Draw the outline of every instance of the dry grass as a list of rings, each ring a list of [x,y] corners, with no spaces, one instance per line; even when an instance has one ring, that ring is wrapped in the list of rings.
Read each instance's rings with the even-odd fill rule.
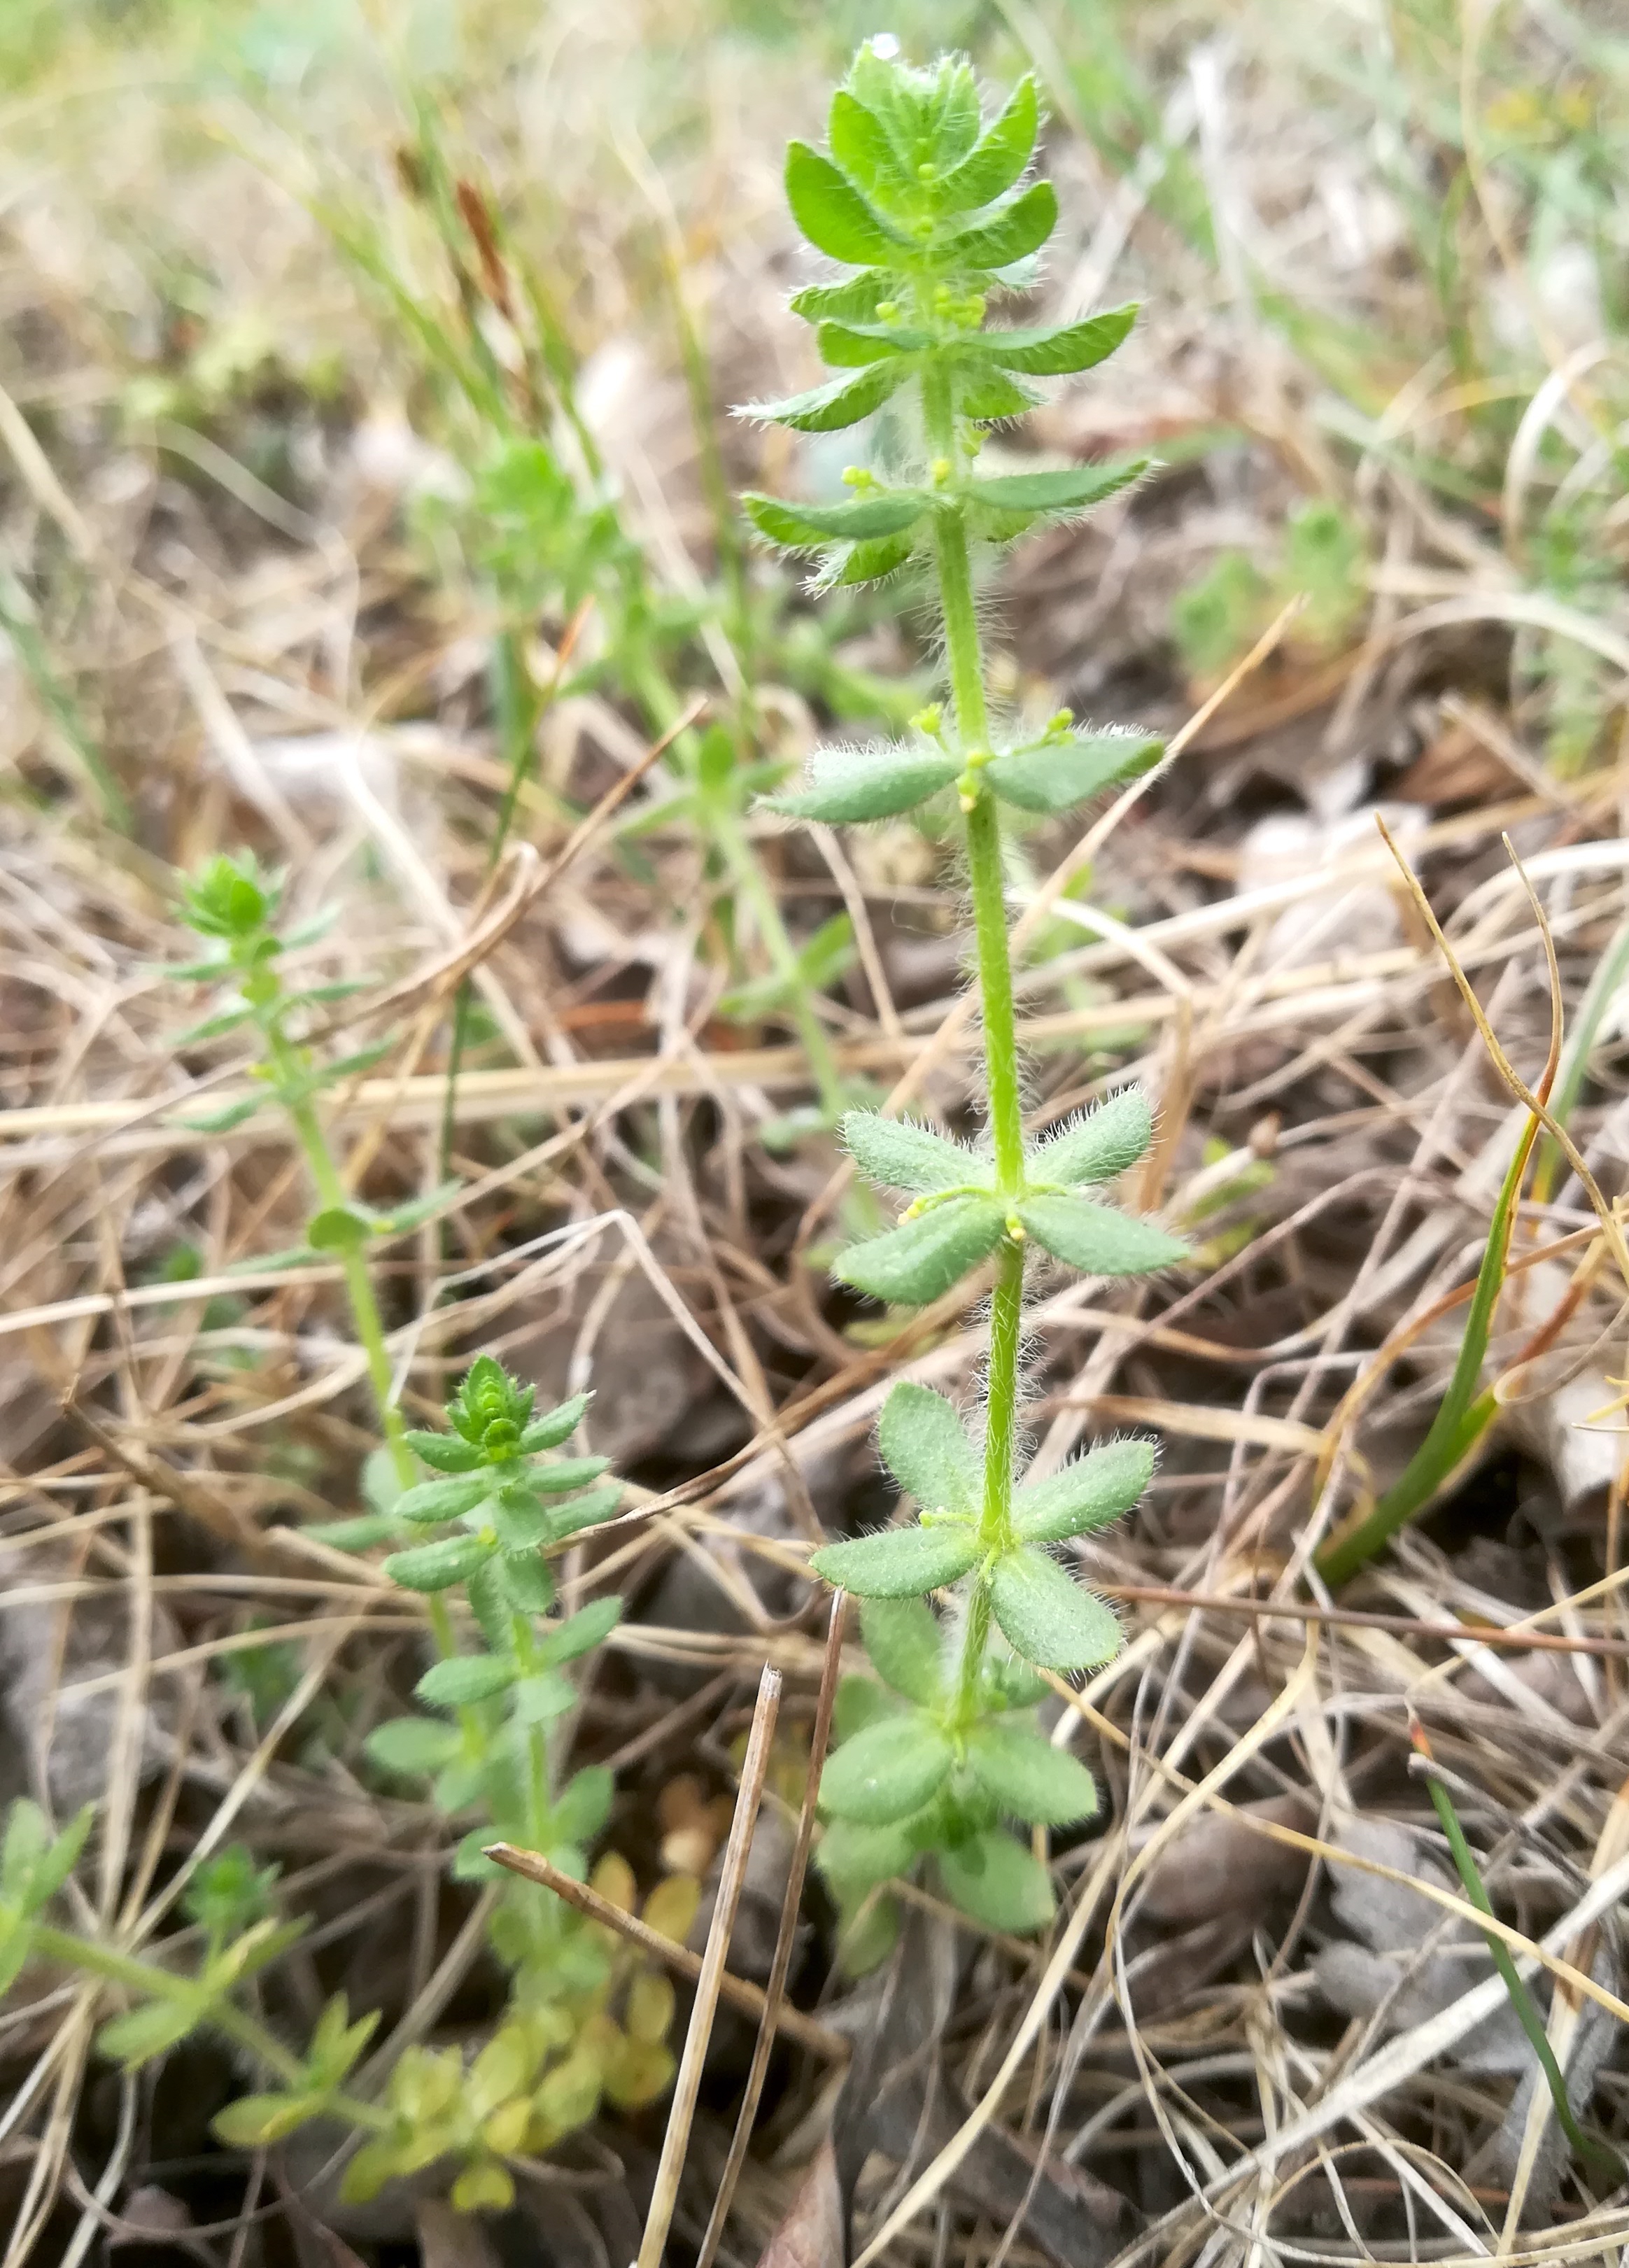
[[[1069,9],[1006,9],[992,70],[1028,41],[1059,112],[1048,159],[1073,217],[1057,303],[1146,295],[1150,314],[1117,373],[1053,414],[1044,438],[1065,452],[1154,439],[1174,467],[1089,533],[1047,538],[1016,562],[991,609],[1010,636],[1014,700],[1175,727],[1206,694],[1174,658],[1172,597],[1236,546],[1282,578],[1280,526],[1298,497],[1334,497],[1362,534],[1361,608],[1316,644],[1294,626],[1144,798],[1087,838],[1034,835],[1013,880],[1033,1105],[1042,1121],[1131,1074],[1161,1101],[1160,1138],[1134,1193],[1195,1236],[1196,1266],[1154,1289],[1070,1285],[1035,1312],[1029,1417],[1040,1469],[1129,1425],[1166,1443],[1148,1505],[1082,1569],[1124,1600],[1127,1642],[1054,1735],[1101,1770],[1103,1831],[1053,1853],[1064,1918],[1043,1947],[981,1940],[918,1893],[891,1969],[856,1989],[831,1971],[832,1931],[817,1892],[790,1990],[855,2042],[854,2076],[773,2062],[720,2257],[751,2261],[829,2131],[852,2211],[854,2261],[1201,2267],[1360,2258],[1513,2262],[1620,2257],[1626,2208],[1566,2163],[1468,1910],[1442,1861],[1425,1793],[1409,1775],[1408,1712],[1450,1774],[1500,1916],[1609,2135],[1629,2133],[1618,1911],[1629,1883],[1625,1468],[1612,1414],[1625,1300],[1600,1225],[1575,1178],[1523,1208],[1492,1370],[1557,1329],[1517,1375],[1483,1455],[1426,1519],[1332,1601],[1310,1565],[1332,1526],[1384,1489],[1423,1437],[1521,1116],[1373,823],[1389,815],[1504,1049],[1534,1079],[1552,1035],[1542,910],[1574,1016],[1625,913],[1622,598],[1535,564],[1545,498],[1569,477],[1606,494],[1620,410],[1611,313],[1545,298],[1521,346],[1456,364],[1428,337],[1434,303],[1386,199],[1372,95],[1388,18],[1324,25],[1345,82],[1308,75],[1294,33],[1227,9],[1194,9],[1140,27],[1134,50],[1161,92],[1169,151],[1119,174],[1071,114],[1087,99]],[[622,1773],[610,1838],[644,1876],[660,1866],[653,1810],[685,1770],[726,1791],[766,1665],[786,1682],[769,1814],[796,1815],[827,1603],[802,1562],[821,1529],[876,1516],[870,1430],[886,1384],[901,1374],[955,1390],[982,1359],[977,1310],[932,1312],[888,1337],[830,1292],[819,1266],[846,1194],[839,1159],[819,1135],[770,1151],[758,1135],[808,1084],[785,1027],[732,1025],[730,909],[650,747],[649,720],[613,670],[547,709],[512,841],[494,875],[488,843],[507,774],[484,681],[489,600],[468,563],[424,536],[410,500],[473,448],[467,414],[338,254],[300,195],[338,202],[437,319],[456,328],[439,254],[394,173],[406,49],[382,34],[257,105],[200,87],[192,31],[155,39],[139,70],[88,33],[11,100],[0,221],[0,575],[37,613],[39,669],[16,638],[0,808],[0,1699],[4,1790],[102,1807],[77,1917],[132,1949],[181,1944],[177,1907],[190,1873],[234,1839],[283,1866],[282,1896],[313,1927],[272,2005],[306,2021],[326,1990],[380,2007],[385,2045],[478,2036],[497,1998],[479,1908],[441,1879],[442,1825],[358,1770],[359,1741],[412,1681],[418,1620],[368,1565],[301,1539],[301,1522],[352,1504],[371,1440],[335,1270],[253,1263],[296,1240],[304,1218],[296,1160],[272,1119],[201,1139],[183,1106],[227,1098],[243,1065],[207,1049],[177,1059],[172,869],[253,840],[287,868],[294,908],[339,907],[314,961],[374,990],[345,1012],[393,1050],[334,1110],[359,1184],[378,1203],[439,1180],[445,1116],[459,1195],[381,1270],[404,1403],[423,1418],[481,1346],[551,1386],[598,1385],[594,1437],[631,1474],[633,1509],[570,1570],[570,1595],[620,1587],[632,1602],[576,1722],[573,1754]],[[680,648],[683,697],[728,709],[741,661],[717,602],[710,473],[687,407],[663,260],[676,249],[720,401],[795,382],[776,153],[827,60],[626,4],[564,11],[523,34],[495,12],[470,37],[483,74],[427,96],[457,161],[491,183],[581,357],[580,394],[664,599],[708,599],[705,626]],[[161,2256],[253,2264],[404,2257],[411,2206],[389,2228],[298,2201],[315,2166],[212,2155],[203,2121],[235,2076],[213,2050],[155,2082],[114,2080],[91,2053],[92,1995],[33,1972],[0,2021],[3,2264],[96,2259],[169,2198],[194,2225]],[[977,1117],[957,886],[940,846],[904,826],[812,844],[762,827],[756,841],[795,936],[846,906],[862,960],[821,1012],[847,1071],[961,1127]],[[522,2184],[525,2256],[578,2264],[630,2257],[661,2139],[660,2118],[606,2123]],[[795,610],[758,646],[762,747],[787,760],[821,727],[832,668],[896,676],[928,664],[885,607],[813,666]],[[1456,253],[1482,337],[1530,290],[1529,177],[1482,155]],[[693,2257],[726,2161],[751,2040],[721,2021],[675,2202],[672,2259]],[[1609,1203],[1625,1179],[1619,1010],[1571,1123]],[[1609,117],[1616,83],[1537,10],[1515,61],[1591,88]],[[529,623],[530,665],[545,687],[599,618],[546,604]],[[473,960],[481,1016],[448,1104],[449,982]],[[1552,758],[1562,689],[1600,710],[1588,764]],[[1328,381],[1327,343],[1367,327],[1367,401]],[[1492,59],[1432,53],[1449,114]],[[1222,241],[1213,260],[1181,227],[1177,189],[1202,198]],[[756,1971],[744,1932],[733,1957],[767,1983],[778,1891]]]

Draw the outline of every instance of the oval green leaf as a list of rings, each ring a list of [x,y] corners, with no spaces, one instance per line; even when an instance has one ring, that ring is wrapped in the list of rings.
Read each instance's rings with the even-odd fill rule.
[[[1046,1927],[1056,1915],[1056,1903],[1048,1874],[1030,1852],[1010,1836],[994,1830],[938,1855],[938,1868],[946,1895],[960,1910],[988,1928],[1022,1935]]]
[[[985,770],[991,785],[1004,800],[1028,810],[1049,814],[1065,811],[1112,786],[1139,777],[1155,767],[1164,753],[1165,742],[1157,736],[1114,731],[1043,742],[997,756]]]
[[[987,1724],[975,1727],[968,1737],[968,1762],[979,1786],[1006,1813],[1029,1824],[1064,1826],[1094,1815],[1098,1807],[1098,1791],[1092,1774],[1076,1757],[1037,1735],[1010,1726]]]
[[[944,1192],[966,1187],[991,1188],[994,1177],[994,1160],[910,1119],[885,1117],[874,1112],[851,1111],[843,1118],[839,1130],[844,1145],[866,1178],[878,1187],[892,1188],[917,1195]]]
[[[936,1705],[943,1696],[943,1635],[938,1619],[924,1597],[866,1599],[861,1604],[860,1617],[862,1637],[872,1665],[890,1688],[924,1708]]]
[[[492,1548],[475,1535],[451,1536],[423,1547],[391,1555],[382,1565],[387,1578],[406,1588],[424,1593],[439,1592],[466,1580],[484,1564]]]
[[[1187,1246],[1153,1224],[1071,1194],[1033,1196],[1020,1204],[1016,1211],[1028,1236],[1056,1257],[1089,1275],[1105,1277],[1143,1274],[1176,1264],[1190,1257]]]
[[[1092,1450],[1049,1477],[1019,1490],[1013,1506],[1014,1525],[1021,1537],[1035,1543],[1058,1542],[1103,1528],[1132,1510],[1146,1491],[1155,1466],[1155,1444],[1140,1437],[1111,1442]]]
[[[914,249],[886,224],[836,166],[802,142],[794,140],[788,145],[784,183],[788,204],[800,232],[816,249],[845,264],[862,267],[886,266],[903,249]]]
[[[833,1816],[872,1826],[889,1825],[922,1809],[947,1778],[953,1761],[951,1746],[945,1734],[925,1716],[914,1712],[872,1725],[829,1756],[822,1776],[821,1807]]]
[[[970,1524],[947,1523],[888,1529],[822,1547],[811,1557],[810,1567],[822,1580],[864,1598],[893,1599],[923,1595],[958,1579],[974,1565],[980,1555],[977,1535]]]
[[[884,1403],[877,1433],[881,1458],[901,1487],[927,1513],[947,1513],[976,1519],[982,1498],[982,1462],[955,1407],[947,1397],[916,1381],[903,1381],[893,1388]]]
[[[1072,1185],[1102,1183],[1115,1179],[1144,1156],[1153,1135],[1153,1116],[1147,1096],[1140,1087],[1128,1086],[1079,1116],[1066,1122],[1028,1154],[1026,1174],[1032,1185],[1056,1182]]]
[[[952,1197],[886,1234],[845,1249],[833,1263],[833,1272],[844,1282],[884,1301],[924,1306],[949,1291],[996,1248],[1006,1233],[1006,1208],[991,1197]]]
[[[1103,1601],[1081,1587],[1042,1550],[1023,1545],[998,1561],[991,1573],[991,1602],[995,1619],[1009,1643],[1024,1660],[1041,1667],[1065,1671],[1096,1667],[1111,1660],[1119,1650],[1123,1637],[1118,1621]]]
[[[800,791],[766,799],[768,808],[827,824],[868,822],[900,814],[915,808],[951,784],[960,768],[957,759],[936,748],[873,745],[863,747],[832,747],[816,750],[810,761],[806,784]]]

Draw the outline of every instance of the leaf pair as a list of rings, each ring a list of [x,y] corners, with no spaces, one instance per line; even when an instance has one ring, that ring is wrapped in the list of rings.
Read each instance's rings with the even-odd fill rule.
[[[936,742],[920,742],[864,747],[834,746],[815,750],[809,762],[803,787],[765,799],[767,807],[784,814],[827,824],[872,822],[911,812],[953,786],[963,772],[962,757]],[[1028,812],[1058,814],[1152,768],[1163,754],[1163,742],[1153,735],[1112,731],[1057,735],[1004,750],[981,767],[980,776],[1000,799]]]
[[[1063,1825],[1093,1815],[1098,1804],[1092,1774],[1074,1756],[1031,1732],[994,1721],[975,1725],[960,1745],[929,1712],[916,1710],[869,1725],[833,1752],[823,1771],[820,1802],[829,1815],[867,1827],[892,1826],[923,1811],[955,1775],[964,1774],[970,1786],[995,1809],[1030,1824]]]
[[[1013,1227],[1057,1258],[1092,1277],[1140,1275],[1178,1263],[1189,1256],[1185,1245],[1153,1224],[1070,1194],[1042,1192],[1009,1200],[992,1195],[952,1195],[907,1218],[895,1229],[844,1250],[833,1263],[833,1273],[854,1288],[890,1304],[922,1306],[936,1300],[968,1276],[1014,1232]]]

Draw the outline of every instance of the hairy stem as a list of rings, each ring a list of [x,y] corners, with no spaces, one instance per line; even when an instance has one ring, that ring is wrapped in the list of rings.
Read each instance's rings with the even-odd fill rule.
[[[965,521],[960,509],[947,504],[935,514],[935,552],[945,625],[947,655],[963,762],[962,799],[984,1039],[991,1131],[999,1194],[1015,1200],[1024,1184],[1021,1101],[999,814],[994,798],[980,775],[990,755],[990,727]],[[986,1559],[1010,1546],[1014,1450],[1017,1430],[1025,1248],[1016,1235],[1001,1246],[991,1307],[983,1498],[979,1532]],[[965,1728],[977,1717],[978,1683],[991,1626],[987,1580],[982,1569],[972,1580],[957,1675],[955,1714]],[[947,381],[931,373],[924,390],[929,442],[942,461],[954,463],[958,438]]]

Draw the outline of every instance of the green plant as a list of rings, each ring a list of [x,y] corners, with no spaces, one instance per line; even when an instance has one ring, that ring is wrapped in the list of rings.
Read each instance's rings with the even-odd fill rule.
[[[432,1474],[396,1498],[390,1510],[313,1531],[344,1549],[417,1535],[383,1563],[387,1577],[414,1593],[462,1594],[476,1643],[447,1652],[419,1678],[415,1693],[435,1714],[400,1715],[377,1726],[364,1744],[370,1763],[389,1778],[428,1779],[437,1809],[468,1825],[453,1857],[454,1876],[498,1882],[488,1940],[509,1976],[508,2005],[495,2035],[468,2064],[460,2050],[408,2046],[390,2062],[377,2100],[346,2089],[377,2018],[351,2022],[343,1994],[330,2001],[301,2058],[241,2005],[240,1992],[299,1937],[301,1925],[275,1918],[276,1874],[233,1846],[201,1866],[187,1890],[184,1911],[203,1933],[203,1953],[189,1977],[41,1918],[77,1862],[92,1822],[89,1810],[57,1837],[33,1803],[13,1805],[0,1859],[0,1992],[33,1955],[99,1978],[133,2004],[101,2027],[99,2050],[131,2069],[154,2059],[203,2028],[222,2033],[273,2086],[231,2102],[214,2121],[218,2138],[235,2147],[264,2147],[315,2117],[335,2120],[361,2139],[345,2175],[346,2195],[365,2200],[388,2179],[453,2159],[453,2201],[462,2209],[505,2206],[513,2194],[506,2159],[539,2153],[594,2115],[602,2099],[633,2109],[663,2092],[674,2069],[666,2038],[674,2011],[670,1982],[548,1891],[494,1867],[482,1849],[498,1838],[541,1852],[578,1877],[611,1808],[611,1774],[597,1766],[559,1778],[549,1732],[577,1705],[566,1669],[603,1641],[622,1613],[615,1596],[549,1621],[556,1594],[547,1557],[614,1511],[620,1494],[600,1458],[550,1458],[582,1418],[586,1395],[536,1417],[533,1392],[481,1356],[446,1409],[451,1431],[404,1432],[403,1449]],[[693,1877],[672,1875],[650,1894],[643,1918],[666,1935],[683,1937],[700,1890]],[[627,1863],[612,1852],[595,1868],[595,1886],[625,1910],[635,1902]]]
[[[1036,1143],[1025,1140],[1003,884],[1002,807],[1055,815],[1156,762],[1161,743],[1146,733],[1080,730],[1065,712],[1037,735],[1001,731],[987,698],[975,600],[972,545],[1010,541],[1036,525],[1074,518],[1136,480],[1142,460],[980,475],[976,467],[987,426],[1023,415],[1039,398],[1030,380],[1089,369],[1124,340],[1136,311],[1125,306],[1052,329],[986,327],[989,298],[1027,284],[1058,212],[1050,184],[1026,180],[1039,126],[1036,87],[1027,77],[989,122],[969,65],[953,55],[917,71],[874,44],[863,47],[829,108],[829,156],[793,142],[785,171],[792,212],[814,247],[857,274],[795,297],[836,376],[810,392],[749,413],[803,432],[844,429],[891,403],[896,431],[915,437],[891,478],[853,467],[848,503],[814,506],[750,493],[745,509],[771,541],[816,556],[820,587],[881,578],[921,562],[937,585],[954,707],[921,711],[904,743],[818,750],[803,788],[772,800],[782,813],[827,822],[867,822],[955,797],[969,874],[986,1053],[988,1141],[973,1148],[918,1124],[851,1112],[843,1138],[866,1179],[911,1197],[901,1224],[840,1254],[837,1276],[873,1298],[917,1306],[940,1298],[989,1263],[994,1271],[985,1405],[970,1430],[948,1400],[916,1383],[894,1388],[880,1422],[883,1461],[918,1509],[916,1522],[824,1547],[811,1564],[829,1582],[859,1595],[865,1645],[884,1686],[850,1688],[822,1784],[822,1866],[847,1913],[930,1850],[945,1893],[991,1927],[1031,1930],[1054,1911],[1048,1872],[1000,1819],[1059,1827],[1088,1817],[1097,1802],[1090,1772],[1042,1736],[1030,1712],[1045,1689],[1038,1670],[1080,1670],[1111,1659],[1121,1640],[1113,1613],[1058,1563],[1052,1550],[1129,1512],[1148,1484],[1154,1448],[1145,1440],[1109,1442],[1045,1480],[1019,1481],[1020,1380],[1026,1261],[1032,1248],[1094,1275],[1137,1275],[1181,1261],[1186,1248],[1161,1229],[1085,1196],[1133,1165],[1152,1137],[1147,1101],[1131,1088]]]

